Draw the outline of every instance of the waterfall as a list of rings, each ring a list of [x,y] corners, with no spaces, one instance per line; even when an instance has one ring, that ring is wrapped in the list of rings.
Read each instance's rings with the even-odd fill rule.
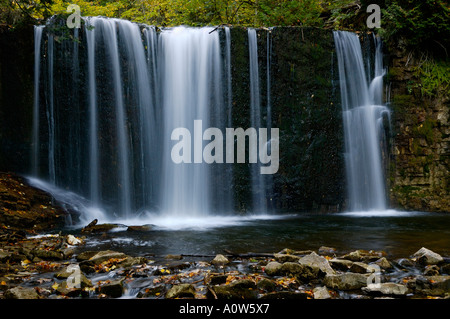
[[[97,124],[98,120],[97,109],[96,86],[95,54],[95,41],[96,43],[95,34],[96,18],[93,18],[87,21],[87,22],[91,28],[86,33],[87,40],[88,60],[88,72],[89,94],[89,146],[89,154],[90,198],[95,206],[99,205],[100,196],[99,165],[98,142],[98,126]]]
[[[137,216],[201,217],[234,212],[234,164],[216,156],[214,163],[205,162],[204,151],[221,152],[217,148],[211,149],[213,144],[225,146],[225,136],[206,134],[208,128],[216,128],[225,134],[227,128],[233,128],[232,53],[230,28],[198,28],[180,27],[157,29],[151,26],[141,25],[118,19],[99,17],[85,17],[80,30],[74,30],[61,36],[58,20],[52,20],[44,27],[37,27],[35,33],[36,44],[35,99],[33,125],[33,172],[58,189],[74,192],[90,201],[93,208],[107,211],[111,217],[128,219]],[[258,130],[266,125],[271,129],[271,37],[267,38],[267,62],[265,70],[267,95],[262,98],[258,57],[257,33],[255,29],[248,29],[250,95],[250,126]],[[252,197],[250,211],[267,213],[267,196],[273,177],[261,174],[261,164],[253,159],[249,168]],[[190,132],[191,163],[175,163],[172,159],[173,148],[179,137],[173,134],[180,127]],[[270,141],[260,147],[259,154],[270,149]],[[38,159],[47,156],[47,163],[40,163]],[[260,133],[259,139],[266,143],[266,136]],[[47,125],[39,125],[39,119],[47,121]],[[43,78],[39,86],[39,72]]]
[[[39,149],[40,145],[39,132],[39,124],[40,126],[39,116],[40,110],[39,105],[40,93],[39,95],[40,83],[40,70],[41,48],[42,33],[45,26],[35,26],[34,29],[34,90],[33,113],[32,152],[32,174],[36,177],[39,173]]]
[[[343,31],[334,31],[334,37],[338,61],[344,129],[346,170],[348,186],[349,206],[350,211],[385,210],[387,206],[386,201],[385,181],[380,145],[384,137],[383,117],[389,117],[389,109],[382,102],[383,77],[385,72],[382,63],[381,42],[376,38],[376,47],[374,68],[373,72],[366,72],[364,65],[360,40],[356,34]],[[373,74],[373,78],[367,81],[368,74]]]
[[[209,127],[225,127],[224,99],[222,75],[222,63],[219,33],[208,27],[198,29],[182,27],[177,27],[172,29],[163,30],[160,35],[159,51],[161,55],[159,68],[161,81],[162,102],[162,109],[164,121],[163,140],[170,141],[173,129],[180,127],[185,128],[192,133],[193,159],[192,163],[174,164],[171,159],[172,143],[164,143],[162,172],[163,176],[161,210],[170,215],[179,215],[188,212],[192,215],[205,215],[213,209],[212,202],[216,188],[220,189],[224,182],[220,177],[220,172],[202,161],[203,139],[203,130]]]

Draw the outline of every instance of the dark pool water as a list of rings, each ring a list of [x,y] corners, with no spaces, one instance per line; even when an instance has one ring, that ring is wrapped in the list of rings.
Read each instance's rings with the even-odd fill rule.
[[[174,254],[213,255],[228,250],[238,253],[270,253],[277,252],[284,248],[291,248],[297,250],[316,250],[321,246],[333,247],[343,253],[357,249],[376,250],[383,250],[392,258],[408,257],[422,247],[426,247],[444,256],[450,256],[450,215],[435,213],[411,213],[390,211],[389,213],[317,214],[308,213],[270,216],[263,218],[244,218],[196,221],[187,226],[162,224],[149,231],[131,232],[122,227],[105,235],[89,235],[85,248],[100,249],[113,249],[136,255],[154,254],[159,255]],[[82,236],[79,228],[66,231]],[[137,221],[131,221],[126,225],[135,225]]]

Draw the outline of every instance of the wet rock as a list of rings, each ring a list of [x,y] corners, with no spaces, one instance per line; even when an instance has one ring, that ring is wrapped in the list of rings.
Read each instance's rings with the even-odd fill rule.
[[[129,268],[136,265],[140,265],[145,263],[148,262],[148,259],[144,257],[135,257],[127,256],[124,260],[116,264],[120,267],[127,268]]]
[[[5,262],[10,259],[11,255],[11,253],[3,251],[0,250],[0,262],[4,263]]]
[[[298,261],[300,264],[309,266],[313,268],[317,268],[327,274],[334,274],[335,272],[331,267],[327,259],[323,257],[318,255],[314,252],[312,252],[312,253],[306,256],[299,259]]]
[[[414,266],[414,262],[411,260],[407,258],[401,258],[395,261],[395,263],[401,268],[413,268]]]
[[[71,245],[78,245],[82,244],[82,240],[70,234],[69,234],[66,239],[68,244]]]
[[[228,285],[222,286],[223,285],[211,287],[215,294],[214,298],[216,297],[219,299],[255,299],[257,296],[256,284],[252,281],[247,279],[240,279],[242,280],[237,280],[233,282]],[[208,294],[208,298],[212,298],[212,296]]]
[[[62,252],[58,251],[51,250],[37,249],[38,250],[34,250],[32,253],[34,256],[44,260],[55,260],[55,261],[64,259],[64,256]]]
[[[162,295],[166,290],[165,286],[163,285],[159,285],[154,287],[143,289],[145,290],[141,291],[137,294],[137,298],[147,298],[151,297],[158,296]]]
[[[191,284],[178,284],[180,285],[176,285],[172,286],[166,294],[165,297],[169,299],[176,298],[194,298],[195,296],[195,287]]]
[[[280,291],[278,292],[271,292],[264,295],[259,299],[285,299],[289,300],[296,299],[307,299],[309,295],[303,292],[302,292]]]
[[[257,288],[261,290],[268,291],[266,292],[271,292],[275,290],[276,289],[276,285],[273,281],[266,278],[262,278],[257,284]]]
[[[369,294],[379,295],[379,294],[383,295],[396,296],[404,296],[408,293],[408,289],[405,285],[393,283],[388,282],[390,283],[370,284],[367,286],[362,288],[361,290]]]
[[[359,289],[367,285],[367,276],[362,274],[354,273],[342,273],[344,274],[328,275],[324,278],[324,284],[328,287],[333,289],[344,290],[354,290]]]
[[[153,225],[148,224],[146,225],[129,226],[127,227],[127,231],[149,231],[153,229]]]
[[[381,269],[385,269],[385,270],[394,268],[393,267],[392,264],[384,257],[381,258],[374,262],[374,264],[378,265]]]
[[[212,259],[211,263],[217,266],[222,266],[229,263],[229,260],[225,256],[221,254],[217,254],[213,260]]]
[[[181,270],[189,268],[191,265],[191,263],[187,262],[173,262],[169,264],[168,263],[167,268],[171,271],[181,271]]]
[[[97,288],[97,292],[108,296],[114,298],[118,298],[122,296],[123,292],[123,279],[119,280],[115,280],[104,283],[103,283]]]
[[[274,254],[274,257],[276,261],[281,263],[288,262],[297,262],[301,257],[295,255],[285,254]]]
[[[84,233],[94,233],[107,232],[115,228],[120,227],[120,225],[116,224],[98,224],[89,226],[87,226],[82,229],[81,232]]]
[[[321,255],[330,256],[334,256],[336,253],[336,249],[331,247],[321,246],[318,250],[318,254]]]
[[[423,273],[424,276],[436,276],[440,275],[439,270],[440,272],[440,268],[436,265],[427,265]]]
[[[327,288],[327,287],[323,286],[325,287],[317,287],[313,289],[314,300],[315,299],[330,299],[331,297],[331,296]]]
[[[450,276],[418,276],[415,281],[416,292],[420,294],[426,295],[437,296],[443,296],[447,293],[450,293]]]
[[[7,299],[39,299],[39,295],[38,294],[34,288],[29,288],[23,287],[17,286],[19,287],[12,288],[7,290],[4,294],[4,298]]]
[[[363,250],[357,250],[345,255],[341,258],[346,259],[352,261],[371,262],[375,261],[382,257],[386,257],[386,253],[382,251],[377,251],[369,250],[371,251]]]
[[[424,265],[435,265],[440,263],[444,261],[441,255],[438,254],[424,247],[422,247],[422,248],[415,253],[414,253],[412,257],[416,258],[416,260],[419,264]]]
[[[214,275],[210,277],[210,284],[213,285],[219,285],[225,283],[227,281],[228,275]]]
[[[351,272],[355,273],[359,273],[363,274],[369,272],[368,267],[369,269],[369,265],[366,264],[361,262],[354,262],[351,266],[349,270]]]
[[[57,294],[69,297],[86,297],[89,295],[88,291],[84,290],[81,286],[75,285],[74,286],[71,282],[69,285],[67,281],[63,281],[57,286],[56,291]]]
[[[443,274],[450,274],[450,264],[445,264],[447,265],[443,265],[441,268],[442,275]]]
[[[278,262],[272,262],[274,261],[270,262],[265,266],[265,273],[270,276],[276,276],[281,275],[281,268],[282,264]]]
[[[305,264],[287,262],[281,265],[280,272],[282,275],[295,277],[298,280],[302,282],[306,282],[324,277],[326,273],[322,271],[319,267],[310,266]]]
[[[87,287],[91,287],[93,286],[91,282],[80,269],[77,272],[76,267],[74,267],[70,265],[69,266],[55,274],[55,278],[63,280],[67,280],[68,278],[72,276],[70,286],[80,286],[76,288],[80,288],[82,289]],[[76,279],[75,276],[79,276]]]
[[[76,256],[76,260],[79,261],[84,261],[89,259],[98,253],[98,251],[85,251],[83,252],[82,252]]]
[[[107,250],[106,251],[102,251],[98,252],[88,259],[87,262],[89,262],[89,264],[99,264],[110,259],[120,259],[129,257],[126,254],[119,252]]]
[[[348,271],[350,267],[353,263],[352,261],[344,259],[340,259],[334,258],[329,261],[330,266],[335,270]]]

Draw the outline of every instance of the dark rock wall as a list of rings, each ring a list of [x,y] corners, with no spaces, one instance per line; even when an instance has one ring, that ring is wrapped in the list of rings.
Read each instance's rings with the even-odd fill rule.
[[[331,31],[311,28],[276,28],[271,30],[272,43],[271,62],[271,77],[272,127],[280,128],[280,169],[273,177],[274,190],[268,204],[279,211],[333,211],[345,208],[345,172],[343,156],[343,136],[337,65],[334,50],[334,43]],[[448,95],[432,99],[427,99],[408,93],[408,83],[411,71],[406,63],[408,57],[406,52],[397,52],[391,55],[390,65],[391,97],[393,113],[393,133],[388,182],[392,207],[430,211],[449,211],[448,186]],[[11,31],[3,27],[0,32],[0,170],[29,174],[33,97],[33,66],[34,60],[33,27],[29,26]],[[249,59],[247,30],[242,28],[231,28],[232,48],[233,127],[250,127]],[[241,212],[251,206],[249,164],[235,164],[234,168],[235,208]],[[267,118],[266,109],[267,93],[266,88],[267,30],[258,30],[258,46],[263,128]],[[67,104],[66,116],[77,111],[70,106],[79,102],[70,100]],[[419,128],[422,123],[432,134],[432,138],[427,138],[427,133]],[[87,129],[80,122],[76,130]],[[80,43],[80,57],[82,53],[83,43]],[[80,154],[80,159],[86,158],[86,154]],[[79,72],[84,69],[80,61]],[[67,170],[73,164],[67,163]]]
[[[30,150],[32,122],[34,61],[34,43],[33,26],[29,25],[20,26],[13,30],[6,26],[0,26],[0,171],[4,171],[8,170],[23,173],[29,173],[30,161]]]
[[[273,28],[270,33],[272,40],[271,65],[271,80],[272,126],[280,129],[280,167],[278,173],[273,176],[274,192],[267,206],[281,210],[314,210],[331,211],[341,209],[344,201],[345,193],[345,171],[343,159],[343,136],[337,65],[334,52],[334,43],[331,31],[311,28]],[[234,28],[231,33],[232,43],[233,123],[234,127],[248,127],[250,103],[249,98],[248,45],[246,29]],[[266,72],[267,68],[267,30],[258,30],[258,51],[263,127],[267,118],[266,110],[267,106]],[[235,165],[236,196],[239,204],[246,206],[247,201],[251,198],[248,185],[249,178],[242,166]]]
[[[400,45],[390,50],[390,66],[388,76],[391,86],[391,107],[393,111],[392,125],[394,133],[391,153],[389,186],[392,206],[397,208],[422,211],[450,212],[450,150],[449,146],[450,138],[450,120],[449,115],[450,97],[449,92],[440,90],[433,96],[423,96],[420,87],[420,80],[417,74],[417,68],[424,60],[425,55],[418,52],[409,52]]]

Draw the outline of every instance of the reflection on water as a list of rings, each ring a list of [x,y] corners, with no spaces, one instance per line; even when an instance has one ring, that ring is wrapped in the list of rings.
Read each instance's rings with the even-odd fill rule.
[[[422,247],[426,247],[445,256],[450,256],[450,215],[433,213],[406,213],[382,215],[378,213],[356,214],[300,214],[257,218],[242,217],[216,218],[217,226],[207,221],[196,221],[187,228],[180,227],[187,221],[179,221],[172,223],[177,227],[171,228],[169,224],[161,223],[151,231],[139,232],[130,232],[123,228],[106,236],[93,236],[86,245],[94,246],[98,249],[114,249],[135,254],[211,254],[222,253],[226,249],[239,253],[250,252],[277,252],[286,247],[298,250],[317,249],[321,246],[335,247],[340,253],[360,249],[384,250],[392,257],[408,257]],[[204,227],[195,227],[194,228],[196,222]]]

